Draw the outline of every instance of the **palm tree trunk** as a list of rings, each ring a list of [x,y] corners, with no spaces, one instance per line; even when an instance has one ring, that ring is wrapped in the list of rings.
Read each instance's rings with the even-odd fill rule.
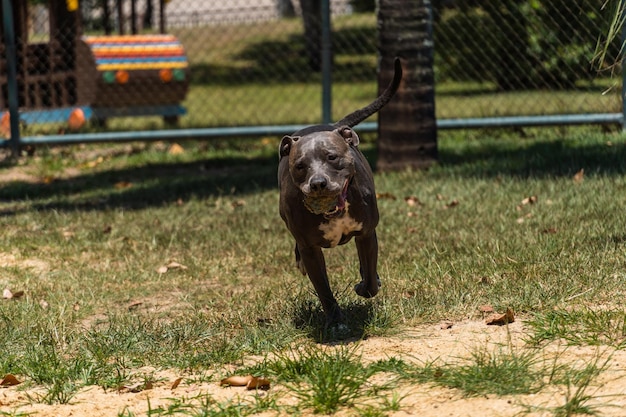
[[[434,97],[434,73],[433,64],[434,47],[432,33],[432,9],[430,0],[379,0],[378,12],[379,48],[380,69],[378,84],[380,93],[393,76],[393,58],[398,55],[402,60],[404,73],[403,79],[395,98],[379,112],[377,169],[382,171],[399,170],[409,168],[425,168],[437,160],[437,134]]]

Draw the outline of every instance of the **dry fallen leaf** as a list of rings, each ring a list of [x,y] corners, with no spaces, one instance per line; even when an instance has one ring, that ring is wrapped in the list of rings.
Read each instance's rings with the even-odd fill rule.
[[[522,205],[533,204],[537,203],[538,199],[538,197],[536,196],[531,196],[523,199],[521,203]]]
[[[114,184],[114,188],[119,189],[125,189],[130,188],[134,185],[131,182],[127,181],[120,181]]]
[[[160,274],[163,274],[167,272],[171,269],[179,269],[186,270],[188,266],[186,266],[174,261],[170,261],[168,264],[161,266],[155,271]]]
[[[24,291],[19,291],[13,292],[7,288],[6,287],[3,291],[3,298],[6,299],[16,299],[21,297],[24,295]]]
[[[168,151],[169,154],[172,155],[178,155],[184,153],[184,148],[180,145],[176,143],[175,143],[171,145]]]
[[[169,269],[175,269],[179,268],[185,270],[187,269],[187,266],[186,266],[174,261],[173,261],[169,263],[165,266]]]
[[[259,389],[264,390],[268,390],[270,387],[270,381],[264,378],[258,377],[253,377],[246,385],[246,389],[248,390]]]
[[[220,385],[225,386],[245,386],[247,390],[259,389],[266,390],[270,388],[270,381],[264,378],[260,377],[255,377],[251,375],[242,376],[238,376],[234,375],[223,379],[220,381]]]
[[[240,376],[235,375],[223,379],[220,381],[220,385],[225,386],[246,386],[251,379],[253,378],[252,375]]]
[[[480,306],[479,307],[479,311],[481,311],[483,313],[491,313],[495,311],[491,305],[482,305]]]
[[[423,205],[419,199],[417,197],[413,196],[409,196],[404,198],[405,202],[410,206]]]
[[[495,314],[489,317],[486,321],[486,325],[497,325],[499,326],[504,325],[515,322],[513,309],[508,308],[504,314]]]
[[[100,156],[95,160],[93,160],[88,162],[83,165],[83,167],[88,168],[94,168],[100,164],[104,162],[104,158],[101,156]]]
[[[130,304],[127,308],[129,311],[133,311],[138,309],[143,303],[144,302],[138,301]]]
[[[445,330],[451,329],[453,326],[453,322],[449,321],[445,321],[440,324],[440,329]]]
[[[143,389],[144,384],[142,382],[138,382],[138,383],[120,386],[118,389],[119,394],[120,393],[129,392],[134,393],[141,392]]]
[[[182,377],[179,377],[172,383],[171,388],[173,390],[177,388],[183,379]]]
[[[478,280],[480,284],[489,285],[491,285],[493,282],[492,278],[485,276],[483,276],[478,279]]]
[[[45,310],[49,308],[49,303],[43,299],[39,301],[39,303],[40,307]]]
[[[444,206],[445,209],[450,208],[452,208],[458,206],[460,204],[458,200],[454,199],[456,200],[453,200]]]
[[[19,385],[21,383],[15,376],[11,374],[7,374],[1,381],[0,379],[0,386],[6,387],[11,386]]]
[[[584,177],[584,168],[582,168],[573,176],[573,180],[575,183],[579,183],[583,181]]]
[[[377,199],[387,199],[396,200],[396,196],[388,192],[384,192],[386,193],[377,193],[376,195]]]

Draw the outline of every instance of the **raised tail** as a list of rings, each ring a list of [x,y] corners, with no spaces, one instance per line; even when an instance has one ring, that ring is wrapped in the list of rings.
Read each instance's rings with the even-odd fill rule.
[[[383,93],[370,104],[349,114],[339,121],[333,124],[333,127],[338,127],[345,126],[354,127],[385,106],[392,98],[395,94],[400,84],[402,77],[402,68],[400,60],[397,56],[394,60],[394,77]]]

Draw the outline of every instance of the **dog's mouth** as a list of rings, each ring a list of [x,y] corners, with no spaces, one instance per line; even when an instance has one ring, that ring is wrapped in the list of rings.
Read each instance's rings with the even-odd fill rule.
[[[341,191],[338,195],[320,196],[309,196],[304,199],[304,205],[312,214],[322,215],[327,219],[338,217],[345,212],[347,205],[347,197],[350,179],[346,179]]]
[[[324,213],[324,217],[328,219],[332,218],[337,217],[344,213],[346,208],[347,198],[349,183],[349,179],[346,179],[343,187],[341,192],[338,197],[336,206],[331,210]]]

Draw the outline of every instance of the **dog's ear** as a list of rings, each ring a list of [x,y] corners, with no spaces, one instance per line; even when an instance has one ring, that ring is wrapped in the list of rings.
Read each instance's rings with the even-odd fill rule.
[[[359,138],[355,131],[348,126],[343,126],[337,129],[338,133],[342,136],[347,143],[352,146],[358,146],[360,142]]]
[[[299,139],[299,137],[284,136],[281,141],[279,147],[279,159],[281,159],[289,154],[293,143]]]

